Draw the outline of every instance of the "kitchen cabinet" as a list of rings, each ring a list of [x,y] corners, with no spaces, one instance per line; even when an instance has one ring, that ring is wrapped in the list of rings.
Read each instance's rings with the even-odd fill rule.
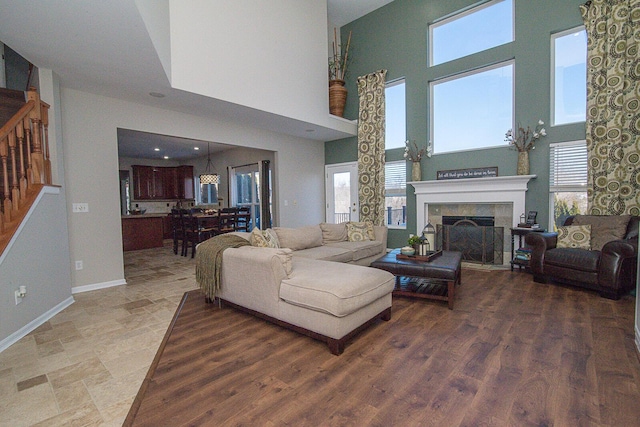
[[[138,165],[133,165],[133,196],[134,200],[161,200],[190,199],[194,199],[193,176],[193,166],[165,167]]]
[[[168,215],[163,218],[163,238],[166,239],[172,239],[173,237],[173,228],[172,219],[171,215]]]
[[[194,199],[194,181],[193,166],[182,165],[177,168],[178,197],[178,198],[183,199]]]

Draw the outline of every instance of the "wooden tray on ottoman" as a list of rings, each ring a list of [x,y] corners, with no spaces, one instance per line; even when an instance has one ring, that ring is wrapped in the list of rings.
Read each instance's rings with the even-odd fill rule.
[[[439,256],[442,255],[442,250],[438,250],[440,251],[429,251],[426,256],[425,254],[424,256],[418,255],[405,255],[400,253],[396,254],[396,258],[399,259],[412,260],[423,261],[427,261],[427,262],[434,258]]]

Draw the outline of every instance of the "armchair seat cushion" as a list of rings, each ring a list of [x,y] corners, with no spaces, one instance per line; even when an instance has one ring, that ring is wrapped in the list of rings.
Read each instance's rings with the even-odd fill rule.
[[[597,273],[600,259],[600,251],[592,251],[575,248],[554,248],[546,251],[545,256],[545,267],[552,266],[557,266],[572,269],[579,271],[590,272]]]

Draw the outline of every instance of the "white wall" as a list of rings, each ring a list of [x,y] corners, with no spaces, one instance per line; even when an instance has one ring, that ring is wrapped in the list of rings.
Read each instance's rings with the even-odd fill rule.
[[[60,189],[56,187],[46,187],[29,211],[20,228],[0,258],[0,334],[0,351],[7,347],[72,302],[68,244],[66,222],[66,209],[64,197]],[[20,304],[16,306],[14,291],[21,285],[27,286],[27,294]]]
[[[327,10],[326,1],[311,0],[229,1],[193,0],[189,2],[170,1],[171,61],[171,87],[238,104],[319,125],[335,125],[335,119],[330,119],[328,111],[327,40]]]
[[[65,182],[69,212],[72,203],[84,202],[89,204],[89,213],[69,213],[70,261],[83,260],[84,270],[72,272],[72,287],[117,284],[124,279],[119,199],[117,128],[123,128],[268,150],[275,152],[274,173],[277,178],[275,191],[279,194],[278,208],[280,225],[293,227],[321,222],[324,216],[324,143],[269,132],[243,125],[168,111],[64,88],[62,92],[62,127],[64,138]],[[288,200],[288,206],[283,206],[283,200]]]

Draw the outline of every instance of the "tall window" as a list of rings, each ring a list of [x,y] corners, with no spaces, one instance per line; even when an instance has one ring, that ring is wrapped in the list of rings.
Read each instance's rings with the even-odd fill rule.
[[[587,159],[586,140],[576,141],[550,144],[550,212],[553,212],[549,229],[552,230],[563,224],[568,215],[585,214],[587,209]]]
[[[490,147],[504,144],[504,133],[513,126],[513,62],[511,61],[435,81],[430,83],[431,105],[431,137],[434,154]]]
[[[385,118],[386,116],[385,129],[386,133],[385,138],[385,149],[403,148],[406,140],[406,109],[405,84],[405,80],[395,80],[397,81],[387,83],[385,90]]]
[[[552,81],[552,110],[553,124],[558,125],[586,121],[586,70],[587,40],[586,31],[582,27],[578,29],[573,29],[556,34],[551,37],[551,43],[553,63]]]
[[[406,160],[385,163],[385,196],[386,218],[386,225],[392,228],[406,228]]]
[[[430,65],[436,65],[456,59],[513,41],[514,37],[514,10],[512,0],[494,0],[444,19],[429,26],[430,41],[429,50]]]

